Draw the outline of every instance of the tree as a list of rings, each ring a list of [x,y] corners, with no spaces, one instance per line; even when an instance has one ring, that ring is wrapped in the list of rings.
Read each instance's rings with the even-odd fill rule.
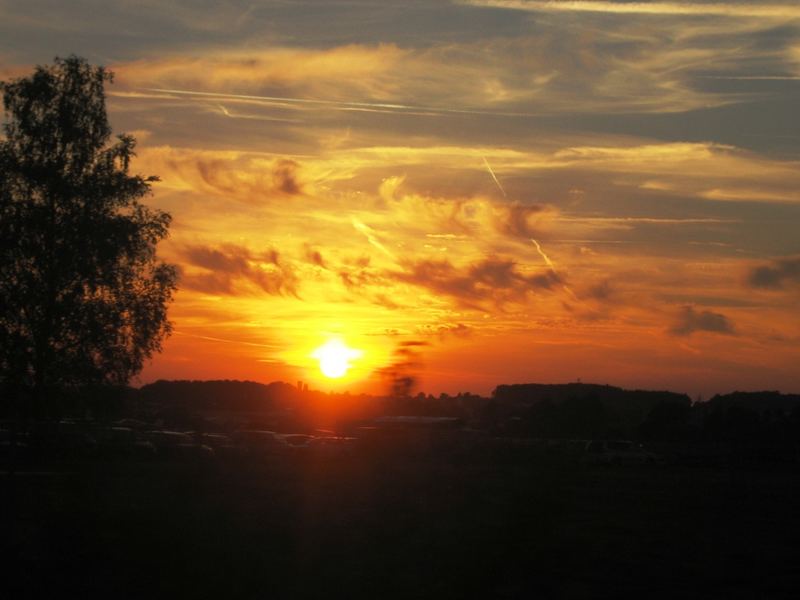
[[[18,394],[26,389],[39,404],[53,390],[103,384],[123,384],[142,369],[145,360],[161,349],[161,342],[171,331],[166,311],[177,283],[176,267],[157,260],[156,245],[167,236],[171,216],[141,203],[156,178],[129,174],[130,161],[135,155],[135,138],[122,134],[113,141],[106,112],[104,85],[113,81],[113,73],[73,56],[55,60],[52,66],[38,66],[31,76],[0,83],[6,116],[5,139],[0,138],[0,387]]]

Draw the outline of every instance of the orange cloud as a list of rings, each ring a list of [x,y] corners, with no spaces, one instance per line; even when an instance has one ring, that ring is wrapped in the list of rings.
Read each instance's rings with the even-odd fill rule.
[[[148,147],[139,153],[136,168],[143,172],[158,172],[163,186],[170,189],[214,194],[246,202],[262,201],[270,198],[302,195],[313,189],[316,179],[330,175],[306,169],[304,165],[291,158],[230,151],[207,151],[166,147]]]
[[[657,113],[683,111],[725,104],[740,99],[734,94],[699,92],[690,77],[698,64],[718,58],[719,49],[706,47],[689,36],[677,36],[666,45],[649,40],[655,32],[643,27],[636,31],[596,31],[590,36],[568,28],[531,37],[496,39],[434,45],[424,48],[402,48],[395,45],[345,45],[322,50],[271,47],[198,56],[184,55],[143,59],[113,65],[122,88],[117,94],[139,94],[139,99],[162,95],[164,100],[178,98],[195,103],[221,102],[224,111],[232,103],[262,110],[259,118],[286,118],[275,111],[326,111],[337,110],[402,114],[432,117],[454,115],[546,115],[585,111]],[[627,44],[619,43],[620,38],[630,38]],[[257,118],[253,112],[242,116]]]
[[[527,274],[522,272],[514,260],[498,257],[489,257],[460,269],[446,260],[430,260],[410,261],[401,272],[394,273],[394,277],[398,280],[425,288],[436,294],[448,296],[454,299],[458,305],[474,309],[483,310],[486,302],[490,302],[491,308],[502,310],[503,306],[510,302],[525,302],[529,296],[539,292],[552,289],[558,284],[563,283],[562,277],[551,269],[536,273]]]
[[[279,294],[298,295],[298,278],[292,267],[281,260],[279,252],[273,248],[261,253],[253,253],[246,248],[229,244],[218,247],[212,247],[196,245],[183,248],[180,253],[183,259],[184,271],[181,277],[181,287],[211,294],[231,294],[244,292],[242,288],[235,285],[238,280],[252,284],[261,292],[274,295]]]
[[[174,88],[178,90],[209,91],[232,93],[252,93],[270,89],[312,90],[330,99],[342,98],[342,93],[367,93],[371,96],[386,96],[392,89],[389,79],[384,77],[409,53],[391,44],[368,46],[352,44],[325,50],[315,50],[299,48],[270,48],[249,52],[235,51],[197,55],[176,55],[160,58],[150,58],[112,65],[123,87],[132,90],[143,88]]]

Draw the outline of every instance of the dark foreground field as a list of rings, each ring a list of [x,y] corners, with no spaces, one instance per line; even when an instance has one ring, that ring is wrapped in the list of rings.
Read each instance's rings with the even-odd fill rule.
[[[525,459],[438,458],[362,453],[352,457],[286,457],[271,461],[220,463],[80,461],[36,465],[11,477],[2,474],[2,596],[6,598],[54,597],[291,598],[585,598],[608,597],[673,598],[745,598],[798,597],[800,570],[795,553],[800,532],[799,483],[796,466],[685,467],[662,465],[635,467],[590,467],[549,458]]]

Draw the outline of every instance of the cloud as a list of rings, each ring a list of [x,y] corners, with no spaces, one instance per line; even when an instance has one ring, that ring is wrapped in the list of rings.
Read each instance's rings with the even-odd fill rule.
[[[469,338],[474,334],[475,328],[460,322],[452,322],[454,323],[434,324],[427,324],[419,327],[418,329],[421,334],[436,336],[441,340],[446,340],[452,337],[459,338]]]
[[[277,47],[242,49],[202,56],[170,56],[140,59],[111,66],[118,74],[122,92],[157,93],[199,106],[247,105],[247,114],[231,110],[229,115],[250,118],[285,118],[287,112],[323,119],[338,111],[361,115],[393,113],[427,121],[472,116],[526,117],[581,112],[636,113],[669,113],[719,106],[744,99],[744,94],[697,88],[695,75],[744,75],[739,58],[744,45],[750,57],[775,66],[776,73],[793,65],[790,51],[782,55],[759,47],[744,36],[764,30],[763,22],[731,28],[718,25],[703,31],[686,27],[681,34],[665,35],[662,28],[642,23],[633,28],[604,23],[587,33],[566,23],[552,23],[534,36],[500,37],[402,48],[393,44],[371,45],[350,44],[324,49]],[[714,44],[707,43],[710,33],[717,36]],[[487,157],[493,171],[497,166]]]
[[[447,260],[425,260],[407,261],[406,270],[392,274],[397,280],[425,288],[435,293],[453,298],[462,306],[476,308],[487,301],[499,306],[507,302],[522,302],[533,292],[550,289],[563,283],[562,277],[552,270],[529,275],[522,273],[514,260],[505,258],[489,257],[459,269]]]
[[[155,88],[171,98],[205,107],[223,102],[232,117],[262,119],[277,118],[269,113],[292,111],[315,112],[327,119],[333,110],[364,114],[393,112],[421,116],[426,124],[434,117],[449,118],[460,114],[543,115],[570,113],[675,112],[717,106],[750,98],[746,93],[699,88],[695,77],[722,75],[736,77],[769,74],[797,73],[789,36],[776,42],[777,48],[760,46],[757,37],[778,22],[797,18],[800,9],[791,3],[665,2],[539,2],[476,0],[460,4],[531,11],[648,14],[671,14],[683,18],[680,26],[667,31],[657,19],[603,19],[601,15],[582,15],[582,22],[550,16],[529,35],[505,35],[491,27],[484,36],[469,34],[443,36],[437,41],[421,43],[420,31],[406,18],[390,24],[399,43],[342,43],[342,39],[297,35],[297,30],[315,19],[291,17],[292,12],[230,6],[194,11],[190,3],[144,11],[109,9],[126,22],[126,43],[133,43],[130,27],[152,42],[155,26],[159,45],[107,53],[111,56],[136,58],[112,62],[121,93],[152,94]],[[113,17],[102,17],[88,4],[72,8],[68,11],[59,6],[48,7],[60,27],[70,21],[76,33],[108,30]],[[365,18],[357,3],[336,3],[337,27]],[[369,33],[352,30],[346,39],[380,39],[371,28],[380,24],[371,8]],[[250,37],[236,33],[234,23],[251,23],[250,12],[259,13]],[[467,23],[457,15],[477,12],[464,6],[441,7],[452,15],[451,23]],[[204,36],[189,43],[182,26],[194,31],[216,30],[213,42]],[[29,13],[25,20],[41,31],[46,25],[26,8],[8,13]],[[260,107],[264,114],[233,110],[234,103]],[[725,15],[748,17],[741,19],[694,19],[695,15]],[[407,9],[427,15],[424,3]],[[287,35],[276,35],[282,21]],[[273,31],[266,38],[259,26]]]
[[[380,188],[382,204],[363,216],[363,220],[353,219],[354,226],[365,236],[366,240],[388,257],[396,259],[397,247],[403,247],[411,240],[424,239],[424,246],[436,252],[458,252],[457,247],[469,241],[487,248],[498,248],[512,242],[525,246],[529,244],[528,239],[534,235],[539,236],[545,231],[558,213],[554,207],[546,204],[531,202],[522,203],[487,198],[479,195],[465,197],[453,191],[451,197],[442,197],[413,192],[403,193],[395,188],[388,192],[385,181]],[[364,222],[375,223],[373,228],[366,227]]]
[[[605,174],[619,174],[615,185],[625,185],[658,193],[679,194],[712,200],[778,203],[797,203],[800,199],[796,189],[800,183],[797,161],[768,158],[728,145],[709,142],[670,142],[655,144],[592,146],[573,146],[560,149],[548,156],[540,156],[536,159],[544,168],[577,170]]]
[[[735,330],[733,324],[729,318],[722,314],[706,310],[697,312],[692,306],[684,306],[678,314],[676,322],[670,329],[671,334],[681,336],[688,336],[699,331],[704,331],[730,335],[735,335]]]
[[[718,188],[714,188],[700,192],[699,196],[712,200],[756,202],[779,203],[796,203],[800,202],[800,193],[794,190],[782,190],[735,188],[730,189]]]
[[[158,172],[162,182],[159,187],[209,193],[227,198],[248,202],[276,197],[299,196],[313,190],[315,176],[296,161],[285,157],[276,157],[233,151],[198,150],[165,146],[152,146],[142,150],[136,162],[137,169]]]
[[[342,267],[337,273],[343,285],[350,291],[358,291],[367,286],[381,282],[382,278],[372,270],[367,268],[352,268]],[[388,305],[387,298],[378,303]]]
[[[607,278],[598,283],[592,285],[581,294],[581,297],[603,302],[610,300],[614,296],[616,291]]]
[[[800,257],[791,257],[774,260],[771,264],[758,266],[752,269],[749,273],[747,278],[747,282],[751,287],[769,289],[781,289],[786,284],[800,283]]]
[[[282,159],[277,162],[272,173],[273,184],[276,189],[288,195],[297,195],[303,193],[297,178],[298,163],[292,160]]]
[[[392,72],[395,64],[409,52],[389,43],[372,46],[349,44],[326,49],[277,47],[256,49],[249,51],[236,50],[203,55],[174,55],[155,58],[146,58],[112,65],[122,85],[128,88],[169,88],[177,91],[224,92],[230,94],[252,94],[269,90],[276,92],[298,91],[315,92],[319,97],[335,100],[361,95],[377,97],[387,94],[381,74]]]
[[[554,216],[555,211],[552,207],[536,204],[509,203],[508,205],[498,204],[500,212],[498,220],[498,232],[514,237],[527,238],[538,235],[538,227]]]
[[[460,0],[461,4],[484,7],[536,12],[590,12],[626,15],[718,16],[742,18],[764,18],[782,20],[800,19],[800,6],[782,3],[722,2],[618,2],[598,0],[559,0],[553,1],[525,0]]]
[[[231,244],[224,244],[217,247],[198,245],[188,246],[182,249],[179,253],[184,262],[182,266],[181,286],[187,288],[211,294],[237,295],[243,291],[256,292],[265,292],[271,295],[284,295],[297,296],[298,278],[291,266],[282,261],[277,250],[271,249],[261,253],[254,253],[244,247]]]
[[[354,295],[362,299],[369,299],[373,304],[391,309],[395,309],[401,307],[397,300],[391,297],[393,291],[385,286],[389,283],[379,269],[371,266],[371,260],[369,256],[361,256],[342,260],[336,268],[331,267],[343,286]]]
[[[388,296],[385,294],[379,293],[372,296],[372,302],[376,305],[392,310],[396,310],[401,308],[401,306]]]
[[[346,166],[353,172],[384,166],[407,169],[429,166],[477,174],[485,171],[480,156],[488,156],[498,177],[523,179],[533,174],[556,178],[568,172],[596,183],[606,182],[615,187],[626,187],[654,194],[677,194],[710,200],[779,203],[800,203],[800,171],[796,160],[760,155],[732,145],[706,141],[692,142],[655,142],[641,139],[605,136],[603,144],[576,144],[574,139],[556,137],[537,147],[526,149],[436,145],[418,146],[367,146],[348,149]],[[498,215],[499,226],[511,233],[533,238],[539,224],[555,213],[553,207],[539,202],[498,202],[491,203],[505,214]],[[395,185],[387,197],[396,198],[398,193]],[[407,188],[414,180],[407,178]],[[522,233],[530,226],[528,235]],[[510,187],[510,198],[515,195]]]
[[[310,263],[321,268],[326,269],[328,268],[324,259],[320,251],[312,247],[310,244],[307,243],[303,245],[305,259]]]

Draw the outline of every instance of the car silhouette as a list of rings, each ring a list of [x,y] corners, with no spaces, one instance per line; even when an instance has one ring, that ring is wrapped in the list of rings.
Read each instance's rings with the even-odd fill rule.
[[[641,444],[628,440],[591,440],[586,443],[584,461],[590,464],[631,465],[653,464],[657,462],[656,455],[644,449]]]

